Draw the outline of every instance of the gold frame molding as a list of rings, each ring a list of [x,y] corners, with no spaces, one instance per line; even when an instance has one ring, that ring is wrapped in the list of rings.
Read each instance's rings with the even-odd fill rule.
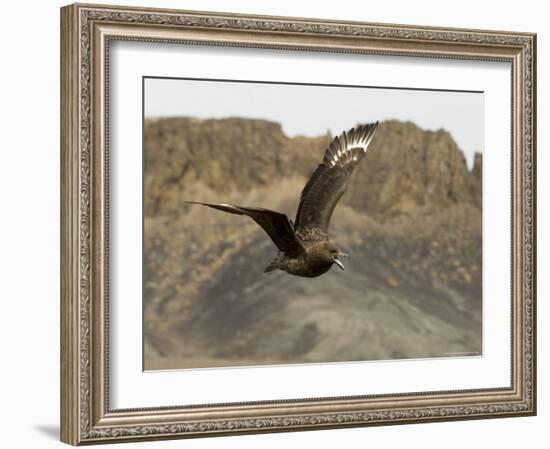
[[[74,445],[82,444],[315,429],[529,415],[536,414],[536,308],[536,187],[535,130],[536,74],[536,34],[525,33],[427,27],[219,13],[75,4],[61,8],[61,440]],[[108,361],[108,93],[107,89],[109,43],[114,40],[129,40],[309,51],[321,51],[442,58],[506,61],[512,66],[512,111],[511,124],[512,168],[512,305],[512,372],[510,388],[332,398],[315,398],[261,402],[154,408],[134,410],[113,410],[109,408]]]

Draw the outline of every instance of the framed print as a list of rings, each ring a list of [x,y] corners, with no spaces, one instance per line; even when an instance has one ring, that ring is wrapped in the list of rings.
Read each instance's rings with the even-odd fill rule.
[[[530,415],[536,414],[536,313],[535,147],[536,35],[527,33],[457,29],[75,4],[61,9],[61,171],[62,175],[61,382],[61,440],[74,445],[98,443]]]

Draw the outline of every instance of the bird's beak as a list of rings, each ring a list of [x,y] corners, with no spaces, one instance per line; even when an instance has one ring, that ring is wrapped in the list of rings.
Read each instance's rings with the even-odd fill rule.
[[[339,257],[348,258],[349,258],[349,255],[346,253],[340,252],[339,255]]]
[[[344,266],[338,259],[334,259],[334,263],[336,263],[342,271],[343,269],[344,271]]]

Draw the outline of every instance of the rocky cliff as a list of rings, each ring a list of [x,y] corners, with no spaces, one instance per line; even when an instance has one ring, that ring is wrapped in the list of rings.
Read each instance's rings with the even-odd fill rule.
[[[313,138],[300,137],[288,138],[279,124],[267,121],[234,118],[222,120],[201,120],[190,118],[169,118],[145,121],[145,159],[146,215],[163,215],[181,207],[176,192],[183,192],[188,184],[198,182],[220,193],[236,190],[242,191],[275,183],[280,179],[295,176],[308,177],[320,162],[324,149],[333,138],[330,134]],[[415,211],[419,208],[440,208],[459,203],[478,204],[481,190],[481,153],[476,156],[474,168],[469,172],[463,154],[447,131],[441,130],[434,132],[422,130],[412,123],[389,121],[381,124],[377,132],[380,137],[374,140],[363,162],[359,166],[349,189],[352,193],[343,198],[343,202],[380,219]],[[168,195],[166,191],[173,191],[174,195]]]

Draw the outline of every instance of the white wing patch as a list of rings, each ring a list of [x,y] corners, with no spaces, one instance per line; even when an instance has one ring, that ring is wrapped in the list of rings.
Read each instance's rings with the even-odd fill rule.
[[[341,165],[346,165],[352,162],[358,161],[360,157],[357,151],[351,151],[357,149],[365,153],[374,136],[378,122],[365,125],[361,125],[348,131],[343,132],[333,140],[327,149],[323,162],[330,167]]]

